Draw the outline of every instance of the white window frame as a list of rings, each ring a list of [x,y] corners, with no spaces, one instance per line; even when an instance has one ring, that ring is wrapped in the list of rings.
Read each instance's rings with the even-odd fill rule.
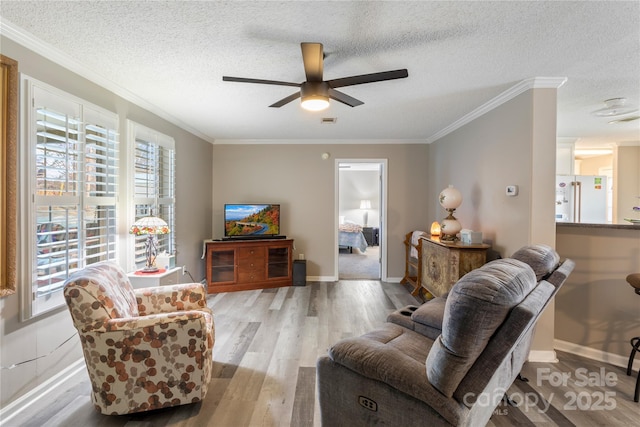
[[[20,241],[18,250],[21,255],[20,271],[23,278],[21,318],[25,320],[47,313],[64,305],[61,285],[68,275],[90,263],[105,260],[117,261],[117,225],[120,148],[118,138],[118,115],[28,76],[22,74],[21,83],[24,104],[21,110],[20,189]],[[37,191],[38,178],[36,169],[38,140],[37,131],[38,107],[76,115],[80,125],[77,132],[79,165],[75,180],[69,181],[76,186],[61,186],[58,194],[43,194]],[[37,206],[74,206],[75,217],[70,223],[68,213],[65,209],[53,209],[57,212],[66,211],[66,215],[52,220],[51,229],[61,217],[67,228],[61,244],[64,248],[59,272],[48,264],[44,277],[55,275],[56,284],[60,282],[60,287],[54,286],[49,293],[38,292],[38,264],[38,255],[48,243],[42,243],[44,227],[38,227]],[[107,129],[108,145],[113,145],[113,152],[103,158],[96,150],[89,153],[89,147],[97,147],[93,142],[100,138],[96,129]],[[91,185],[92,178],[98,175],[109,181],[110,194],[99,195],[105,189],[100,185]],[[97,242],[89,236],[89,230],[99,230],[101,238]],[[91,163],[100,166],[90,171],[85,167]],[[97,220],[88,225],[89,215],[94,215]],[[99,208],[109,207],[107,217]],[[49,105],[36,105],[36,96],[41,103],[46,101]],[[102,162],[107,161],[111,166],[106,168]],[[75,224],[75,233],[68,231]],[[40,229],[40,243],[36,230]],[[94,162],[86,159],[100,159]],[[93,130],[90,125],[97,125]],[[51,262],[50,257],[46,261]]]
[[[158,248],[159,252],[165,251],[171,254],[176,253],[175,194],[175,179],[176,157],[175,142],[173,138],[131,120],[127,120],[128,148],[128,182],[129,205],[127,209],[129,213],[127,217],[129,226],[141,217],[151,214],[160,218],[167,222],[170,230],[169,234],[159,236]],[[138,141],[142,141],[155,147],[168,156],[164,161],[160,160],[164,174],[158,176],[158,167],[155,171],[154,179],[158,182],[163,181],[164,192],[160,194],[159,189],[144,196],[136,194],[135,184],[136,180],[136,152]],[[130,271],[144,266],[143,257],[143,250],[146,236],[131,236],[127,248],[127,264]],[[140,206],[145,206],[149,209],[139,209]]]

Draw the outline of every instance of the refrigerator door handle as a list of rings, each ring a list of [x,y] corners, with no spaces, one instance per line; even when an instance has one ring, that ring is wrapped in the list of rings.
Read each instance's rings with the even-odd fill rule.
[[[573,216],[573,221],[577,223],[581,222],[581,217],[580,219],[581,214],[580,209],[581,189],[579,181],[572,181],[571,184],[573,192],[573,213],[572,218]]]
[[[577,197],[574,197],[575,203],[574,207],[575,206],[577,210],[577,222],[579,223],[583,222],[581,220],[581,206],[582,208],[581,199],[581,190],[582,190],[580,181],[577,181],[576,184],[575,190],[577,194]]]

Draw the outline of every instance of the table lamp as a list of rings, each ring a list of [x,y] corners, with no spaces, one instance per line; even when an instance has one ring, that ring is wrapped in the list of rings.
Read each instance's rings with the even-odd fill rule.
[[[364,227],[367,227],[368,219],[368,210],[371,209],[371,201],[369,200],[361,200],[360,205],[360,210],[364,210],[363,217],[363,223]]]
[[[147,235],[147,239],[145,243],[145,252],[146,264],[144,268],[138,271],[145,273],[151,273],[158,272],[158,268],[155,264],[155,259],[157,254],[156,235],[167,234],[171,231],[170,230],[166,222],[160,218],[153,216],[149,216],[138,219],[131,227],[129,233],[138,236],[143,235]]]
[[[457,234],[462,229],[461,225],[453,215],[453,212],[462,204],[462,196],[459,190],[453,187],[453,185],[449,185],[446,189],[442,190],[439,196],[439,202],[449,214],[441,223],[441,240],[454,242],[454,241],[458,240]]]

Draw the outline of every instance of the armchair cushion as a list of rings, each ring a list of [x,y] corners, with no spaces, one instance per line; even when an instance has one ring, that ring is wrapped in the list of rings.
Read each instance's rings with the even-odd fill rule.
[[[427,375],[431,383],[447,397],[451,397],[458,386],[497,329],[504,321],[512,308],[520,303],[537,284],[533,270],[525,263],[512,259],[502,259],[491,262],[463,276],[454,286],[447,297],[441,335],[437,337],[426,361]]]

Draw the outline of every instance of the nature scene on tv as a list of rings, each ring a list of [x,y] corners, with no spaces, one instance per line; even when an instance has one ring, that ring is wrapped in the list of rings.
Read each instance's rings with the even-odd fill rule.
[[[279,235],[279,205],[225,205],[225,224],[226,236],[270,235]]]

